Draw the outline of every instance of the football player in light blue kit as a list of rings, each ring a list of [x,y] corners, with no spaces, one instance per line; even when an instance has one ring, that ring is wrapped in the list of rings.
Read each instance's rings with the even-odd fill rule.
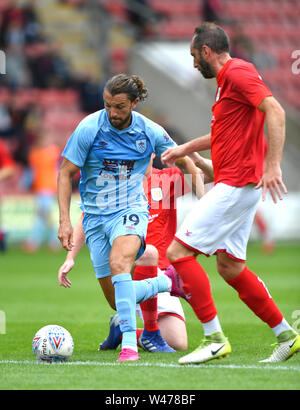
[[[134,261],[144,252],[144,240],[147,231],[148,217],[148,203],[143,190],[143,178],[150,161],[152,152],[159,155],[168,148],[176,145],[163,128],[137,112],[133,111],[139,101],[146,99],[147,91],[140,77],[121,74],[112,78],[106,83],[103,94],[105,109],[89,115],[82,120],[68,141],[62,155],[63,159],[58,178],[58,199],[60,215],[60,223],[58,236],[64,248],[69,251],[73,246],[73,230],[70,220],[71,181],[75,173],[80,169],[81,175],[79,187],[84,215],[83,226],[94,270],[105,296],[111,307],[117,309],[121,330],[123,335],[121,352],[118,361],[131,361],[138,360],[136,333],[136,305],[160,292],[170,291],[172,286],[170,279],[164,276],[142,281],[133,281],[130,274]],[[170,352],[175,351],[166,345]]]

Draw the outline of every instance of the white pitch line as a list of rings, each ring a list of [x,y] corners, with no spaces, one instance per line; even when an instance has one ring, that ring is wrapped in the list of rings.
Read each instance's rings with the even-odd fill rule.
[[[255,370],[267,370],[300,371],[300,367],[294,366],[268,365],[240,365],[230,364],[226,365],[224,364],[216,365],[218,364],[187,365],[185,366],[177,364],[167,363],[159,363],[139,362],[137,363],[123,363],[124,365],[132,367],[151,367],[170,368],[191,369],[189,368],[206,369],[212,369],[210,368],[219,369],[248,370],[250,369]],[[113,362],[84,361],[83,361],[71,361],[67,362],[61,363],[56,363],[53,365],[66,366],[113,366],[120,366],[121,363]],[[0,364],[9,364],[24,365],[28,364],[33,365],[51,365],[47,363],[40,363],[37,361],[23,360],[25,361],[11,360],[1,360]]]

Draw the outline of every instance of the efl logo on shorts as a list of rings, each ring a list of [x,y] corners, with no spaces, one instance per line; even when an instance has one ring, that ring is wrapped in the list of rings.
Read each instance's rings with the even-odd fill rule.
[[[294,50],[291,55],[292,59],[297,59],[293,62],[292,67],[292,71],[294,75],[300,74],[300,50]]]
[[[4,52],[5,51],[0,50],[0,74],[6,74],[6,56]]]

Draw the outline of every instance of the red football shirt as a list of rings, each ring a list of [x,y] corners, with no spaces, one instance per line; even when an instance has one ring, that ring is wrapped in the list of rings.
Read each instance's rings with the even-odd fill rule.
[[[160,170],[153,168],[151,175],[144,183],[144,191],[148,198],[148,202],[150,207],[149,212],[149,220],[146,240],[146,244],[150,244],[156,247],[159,253],[159,268],[163,270],[167,268],[170,264],[169,260],[167,259],[166,252],[177,230],[177,221],[176,198],[181,196],[190,191],[190,187],[186,184],[180,169],[175,167]]]
[[[250,183],[258,183],[262,176],[263,172],[264,148],[264,125],[265,115],[257,108],[264,98],[272,95],[270,90],[263,82],[254,65],[241,59],[231,58],[224,66],[217,75],[217,84],[216,101],[212,108],[211,150],[215,179],[215,183],[222,182],[232,186],[240,187]]]

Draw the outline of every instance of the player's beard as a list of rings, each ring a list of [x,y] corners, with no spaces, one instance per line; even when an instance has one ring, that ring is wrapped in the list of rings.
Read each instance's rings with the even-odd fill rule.
[[[131,111],[126,118],[122,119],[117,119],[109,118],[111,125],[116,128],[120,130],[128,127],[131,122],[130,120],[131,118]]]
[[[198,70],[200,71],[204,78],[208,79],[216,77],[209,63],[206,62],[202,56],[200,52],[199,54],[198,65]]]

